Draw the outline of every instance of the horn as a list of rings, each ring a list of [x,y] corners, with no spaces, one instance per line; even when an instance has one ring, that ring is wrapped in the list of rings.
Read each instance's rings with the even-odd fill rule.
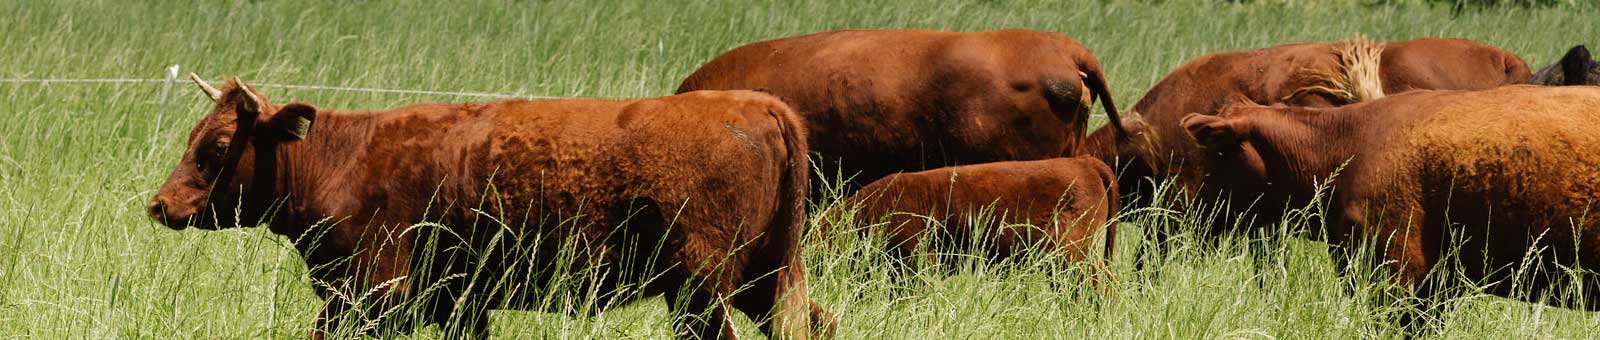
[[[263,99],[248,86],[237,76],[233,76],[229,79],[238,86],[238,90],[242,90],[253,109],[260,109],[259,105],[265,104]]]
[[[197,84],[208,96],[213,102],[220,102],[222,94],[220,91],[213,87],[194,73],[190,71],[189,78]]]

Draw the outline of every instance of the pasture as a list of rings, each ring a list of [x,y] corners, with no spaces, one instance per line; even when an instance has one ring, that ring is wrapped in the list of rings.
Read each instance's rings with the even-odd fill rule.
[[[1088,46],[1105,67],[1117,102],[1127,108],[1170,70],[1191,58],[1214,51],[1258,48],[1282,43],[1367,38],[1390,41],[1433,36],[1473,39],[1518,53],[1537,71],[1576,44],[1600,45],[1600,6],[1574,1],[1531,7],[1468,8],[1459,12],[1423,1],[1134,1],[696,1],[692,2],[356,1],[333,4],[302,0],[164,3],[24,0],[1,3],[0,38],[0,237],[0,337],[40,339],[121,338],[302,338],[322,303],[289,241],[262,228],[172,231],[148,220],[143,205],[178,160],[191,126],[212,104],[188,83],[122,83],[18,82],[25,79],[160,78],[171,64],[213,79],[236,74],[251,82],[563,97],[640,97],[668,95],[682,77],[717,54],[748,42],[834,29],[907,27],[967,31],[1020,27],[1065,33]],[[1185,228],[1215,217],[1200,209],[1182,213],[1125,206],[1117,254],[1110,262],[1119,278],[1098,288],[1085,285],[1077,270],[1027,258],[995,267],[980,260],[954,262],[955,276],[934,269],[894,275],[891,256],[844,228],[810,238],[805,254],[811,296],[838,316],[840,339],[1132,338],[1325,339],[1401,337],[1387,318],[1396,307],[1375,303],[1379,281],[1339,279],[1321,244],[1298,240],[1320,211],[1308,206],[1260,234],[1207,244],[1181,234],[1169,253],[1152,255],[1144,271],[1132,266],[1144,227]],[[1600,315],[1553,308],[1469,292],[1435,307],[1444,318],[1430,337],[1450,339],[1582,339],[1600,335]],[[670,317],[659,298],[596,313],[578,290],[545,292],[542,300],[584,316],[522,311],[495,312],[491,327],[495,338],[670,338]],[[460,95],[317,90],[262,86],[260,90],[277,102],[304,101],[329,109],[380,109],[414,102],[488,100]],[[814,218],[845,193],[811,202]],[[739,316],[741,336],[761,338],[755,327]],[[437,327],[406,335],[418,339],[444,336]]]

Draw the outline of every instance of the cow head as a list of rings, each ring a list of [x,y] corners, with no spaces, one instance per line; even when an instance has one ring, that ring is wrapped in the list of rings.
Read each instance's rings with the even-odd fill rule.
[[[1533,75],[1528,83],[1542,85],[1600,85],[1600,64],[1595,61],[1584,45],[1578,45],[1570,49],[1558,63],[1545,67]]]
[[[1287,184],[1295,182],[1293,176],[1269,171],[1287,169],[1284,164],[1277,164],[1284,160],[1271,140],[1262,137],[1260,124],[1264,121],[1255,116],[1277,116],[1282,108],[1248,104],[1227,105],[1218,110],[1216,115],[1190,113],[1182,119],[1180,125],[1193,140],[1202,147],[1204,153],[1208,155],[1209,161],[1201,163],[1205,165],[1206,182],[1218,185],[1217,189],[1228,189],[1237,197],[1251,197],[1271,191],[1272,183]]]
[[[1208,158],[1203,164],[1207,183],[1217,189],[1228,189],[1236,204],[1247,204],[1259,198],[1263,202],[1289,202],[1288,207],[1308,204],[1316,189],[1351,158],[1355,149],[1350,144],[1358,140],[1349,138],[1345,131],[1359,131],[1359,127],[1342,124],[1361,121],[1341,118],[1330,109],[1251,105],[1232,105],[1219,110],[1217,115],[1189,114],[1181,121],[1181,126],[1192,139],[1202,147]],[[1262,214],[1274,214],[1282,211],[1257,211]],[[1332,130],[1340,133],[1324,133]]]
[[[1262,177],[1266,175],[1265,165],[1250,138],[1253,133],[1253,127],[1248,121],[1231,117],[1191,113],[1182,118],[1181,125],[1193,139],[1209,153],[1214,153],[1214,158],[1220,158],[1221,164],[1216,165],[1246,176]]]
[[[260,220],[276,196],[265,192],[272,190],[269,180],[271,176],[271,155],[262,156],[275,150],[279,144],[296,142],[306,137],[318,110],[305,102],[278,106],[269,104],[265,97],[235,77],[231,78],[218,90],[191,73],[191,78],[215,105],[190,132],[186,150],[164,184],[148,203],[148,212],[153,219],[171,228],[180,229],[190,226],[211,229],[237,222],[244,225],[252,225]]]
[[[1145,133],[1149,125],[1138,111],[1131,110],[1122,113],[1120,122],[1114,121],[1107,123],[1109,129],[1120,129],[1124,134],[1113,137],[1118,139],[1108,148],[1113,151],[1112,155],[1100,157],[1104,159],[1110,159],[1123,158],[1141,160],[1146,163],[1145,166],[1155,166],[1154,160],[1158,157],[1157,151],[1160,146],[1159,134],[1153,133]],[[1110,127],[1111,124],[1118,124],[1118,127]]]

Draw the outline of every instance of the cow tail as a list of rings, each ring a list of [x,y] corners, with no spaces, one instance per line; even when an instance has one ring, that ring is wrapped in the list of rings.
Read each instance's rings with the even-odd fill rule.
[[[1333,71],[1308,68],[1299,70],[1296,75],[1297,81],[1306,84],[1278,99],[1282,101],[1289,101],[1298,96],[1313,93],[1322,93],[1338,98],[1348,104],[1369,101],[1384,97],[1381,70],[1382,55],[1385,48],[1384,43],[1363,39],[1357,39],[1336,43],[1334,54],[1339,63]]]
[[[1113,171],[1102,162],[1097,168],[1106,186],[1106,192],[1104,198],[1106,202],[1106,207],[1107,225],[1105,229],[1106,236],[1105,237],[1106,242],[1104,252],[1104,257],[1106,261],[1112,261],[1116,245],[1117,229],[1119,224],[1120,204],[1120,192],[1118,182]]]
[[[1098,98],[1109,119],[1107,124],[1111,125],[1119,138],[1120,139],[1128,137],[1130,133],[1124,125],[1111,94],[1106,76],[1100,66],[1091,59],[1084,63],[1085,73],[1086,77],[1083,81],[1089,89],[1094,97]]]
[[[783,166],[783,173],[779,183],[780,197],[780,206],[775,217],[777,226],[782,227],[786,253],[783,261],[787,264],[801,264],[799,250],[805,229],[806,201],[809,196],[809,162],[806,135],[797,115],[786,106],[768,111],[777,122],[783,139],[786,157]]]
[[[1099,100],[1109,119],[1107,124],[1114,133],[1113,141],[1119,141],[1130,134],[1125,127],[1110,93],[1104,73],[1098,64],[1085,51],[1084,56],[1075,57],[1089,59],[1080,59],[1081,79],[1083,85],[1090,92],[1091,100]],[[1049,102],[1053,109],[1058,108],[1076,107],[1080,105],[1079,88],[1073,83],[1050,75],[1042,80],[1045,99]],[[1080,117],[1062,117],[1063,120],[1080,123],[1085,130],[1088,116]],[[1074,131],[1074,133],[1083,135],[1084,131]],[[1081,103],[1081,105],[1089,105],[1092,103]]]
[[[1352,102],[1369,101],[1385,97],[1380,70],[1383,51],[1385,47],[1384,43],[1363,39],[1356,39],[1343,45],[1339,52],[1341,62],[1340,69],[1348,85],[1347,91],[1353,96]]]
[[[806,205],[810,189],[810,169],[806,133],[798,115],[786,105],[780,103],[767,110],[779,127],[786,157],[782,166],[783,173],[779,181],[779,206],[773,217],[772,225],[775,239],[771,242],[784,252],[778,272],[777,310],[772,319],[775,338],[786,333],[790,339],[806,339],[818,336],[825,338],[831,335],[837,327],[833,317],[807,296],[801,248],[805,229]]]

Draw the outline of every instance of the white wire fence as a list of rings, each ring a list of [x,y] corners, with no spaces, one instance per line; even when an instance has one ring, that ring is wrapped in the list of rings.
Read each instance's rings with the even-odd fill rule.
[[[557,99],[566,99],[572,97],[545,96],[533,95],[475,92],[418,90],[331,86],[269,83],[260,83],[250,82],[251,86],[260,87],[308,90],[347,91],[356,92],[439,95],[491,98]],[[15,78],[0,78],[0,83],[40,84],[44,85],[55,84],[88,83],[167,83],[168,79],[152,78],[77,78],[73,79],[65,78],[29,79]],[[223,80],[214,80],[218,82]]]
[[[314,85],[268,83],[250,83],[251,86],[273,88],[322,91],[338,91],[395,94],[437,95],[495,99],[508,99],[512,98],[529,99],[565,99],[570,97],[480,92],[420,90]],[[174,83],[182,81],[179,77],[180,65],[170,65],[163,78],[0,78],[0,84],[35,84],[40,85],[63,84],[124,84],[157,83],[161,84],[160,103],[165,106]],[[154,127],[149,136],[149,148],[145,155],[146,159],[153,156],[159,145],[158,137],[160,133],[166,110],[155,110],[156,115]]]
[[[257,83],[251,82],[251,86],[260,87],[305,90],[363,92],[374,93],[436,95],[500,99],[516,98],[527,99],[566,99],[571,97],[519,94],[455,91],[443,91],[334,86],[293,84],[265,83]],[[162,83],[161,102],[165,103],[173,83],[179,81],[179,65],[168,66],[166,76],[162,78],[0,78],[0,83],[19,84],[38,84],[42,85],[57,84],[112,84],[135,83]]]

